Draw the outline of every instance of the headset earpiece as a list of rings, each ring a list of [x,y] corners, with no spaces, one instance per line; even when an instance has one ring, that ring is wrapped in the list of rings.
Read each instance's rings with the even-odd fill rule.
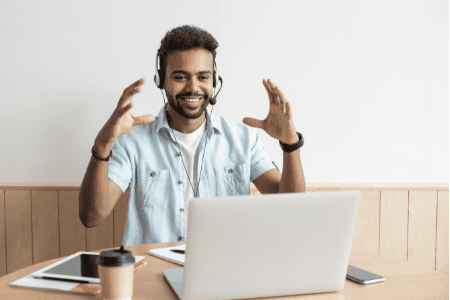
[[[159,48],[157,52],[155,66],[156,70],[154,78],[154,81],[156,85],[159,89],[162,89],[164,85],[164,74],[161,72],[160,67],[160,63]]]
[[[216,87],[218,81],[217,74],[217,68],[216,63],[214,58],[213,74],[213,88],[217,88]]]
[[[165,72],[162,70],[158,70],[158,74],[160,79],[160,83],[158,87],[158,88],[163,89],[164,87],[165,76]]]

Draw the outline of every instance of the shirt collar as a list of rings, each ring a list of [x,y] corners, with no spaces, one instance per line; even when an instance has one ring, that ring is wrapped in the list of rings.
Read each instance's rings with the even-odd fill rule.
[[[213,115],[212,116],[210,104],[206,107],[206,111],[208,115],[208,125],[210,120],[214,131],[213,133],[212,130],[209,125],[207,128],[208,134],[217,133],[222,134],[223,132],[220,121],[218,119],[215,115]],[[164,106],[161,109],[158,115],[158,121],[157,125],[156,132],[160,133],[160,131],[164,128],[168,131],[170,132],[170,128],[168,124],[166,113],[165,113],[168,108],[169,103],[167,101]]]

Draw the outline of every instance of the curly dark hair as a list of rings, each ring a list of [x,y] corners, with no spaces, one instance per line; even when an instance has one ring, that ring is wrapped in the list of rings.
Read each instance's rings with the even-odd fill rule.
[[[214,60],[216,56],[216,49],[218,48],[219,44],[215,38],[209,33],[204,30],[194,26],[189,25],[185,25],[173,29],[167,32],[163,39],[161,41],[161,45],[159,49],[160,59],[160,65],[161,71],[160,76],[162,84],[164,82],[165,72],[167,65],[167,57],[169,53],[179,50],[186,50],[199,48],[203,48],[211,52]]]

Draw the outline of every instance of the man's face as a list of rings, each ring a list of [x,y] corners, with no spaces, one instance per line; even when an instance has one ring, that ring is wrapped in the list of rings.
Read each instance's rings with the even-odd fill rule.
[[[165,90],[170,106],[180,115],[189,119],[195,119],[201,116],[205,110],[213,91],[213,56],[210,51],[203,49],[190,49],[177,51],[170,53],[167,58],[167,62],[166,75],[164,85]]]

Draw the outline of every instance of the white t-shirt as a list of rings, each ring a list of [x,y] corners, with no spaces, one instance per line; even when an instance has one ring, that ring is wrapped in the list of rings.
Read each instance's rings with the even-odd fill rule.
[[[178,144],[182,150],[182,162],[184,162],[186,170],[189,175],[189,180],[187,174],[185,177],[185,203],[187,208],[189,200],[194,197],[193,188],[197,194],[198,183],[196,180],[194,183],[193,168],[195,153],[198,145],[202,136],[206,129],[206,122],[204,122],[198,129],[191,133],[186,134],[173,130]],[[202,163],[200,156],[198,163]],[[201,170],[201,166],[199,166],[199,170]]]

